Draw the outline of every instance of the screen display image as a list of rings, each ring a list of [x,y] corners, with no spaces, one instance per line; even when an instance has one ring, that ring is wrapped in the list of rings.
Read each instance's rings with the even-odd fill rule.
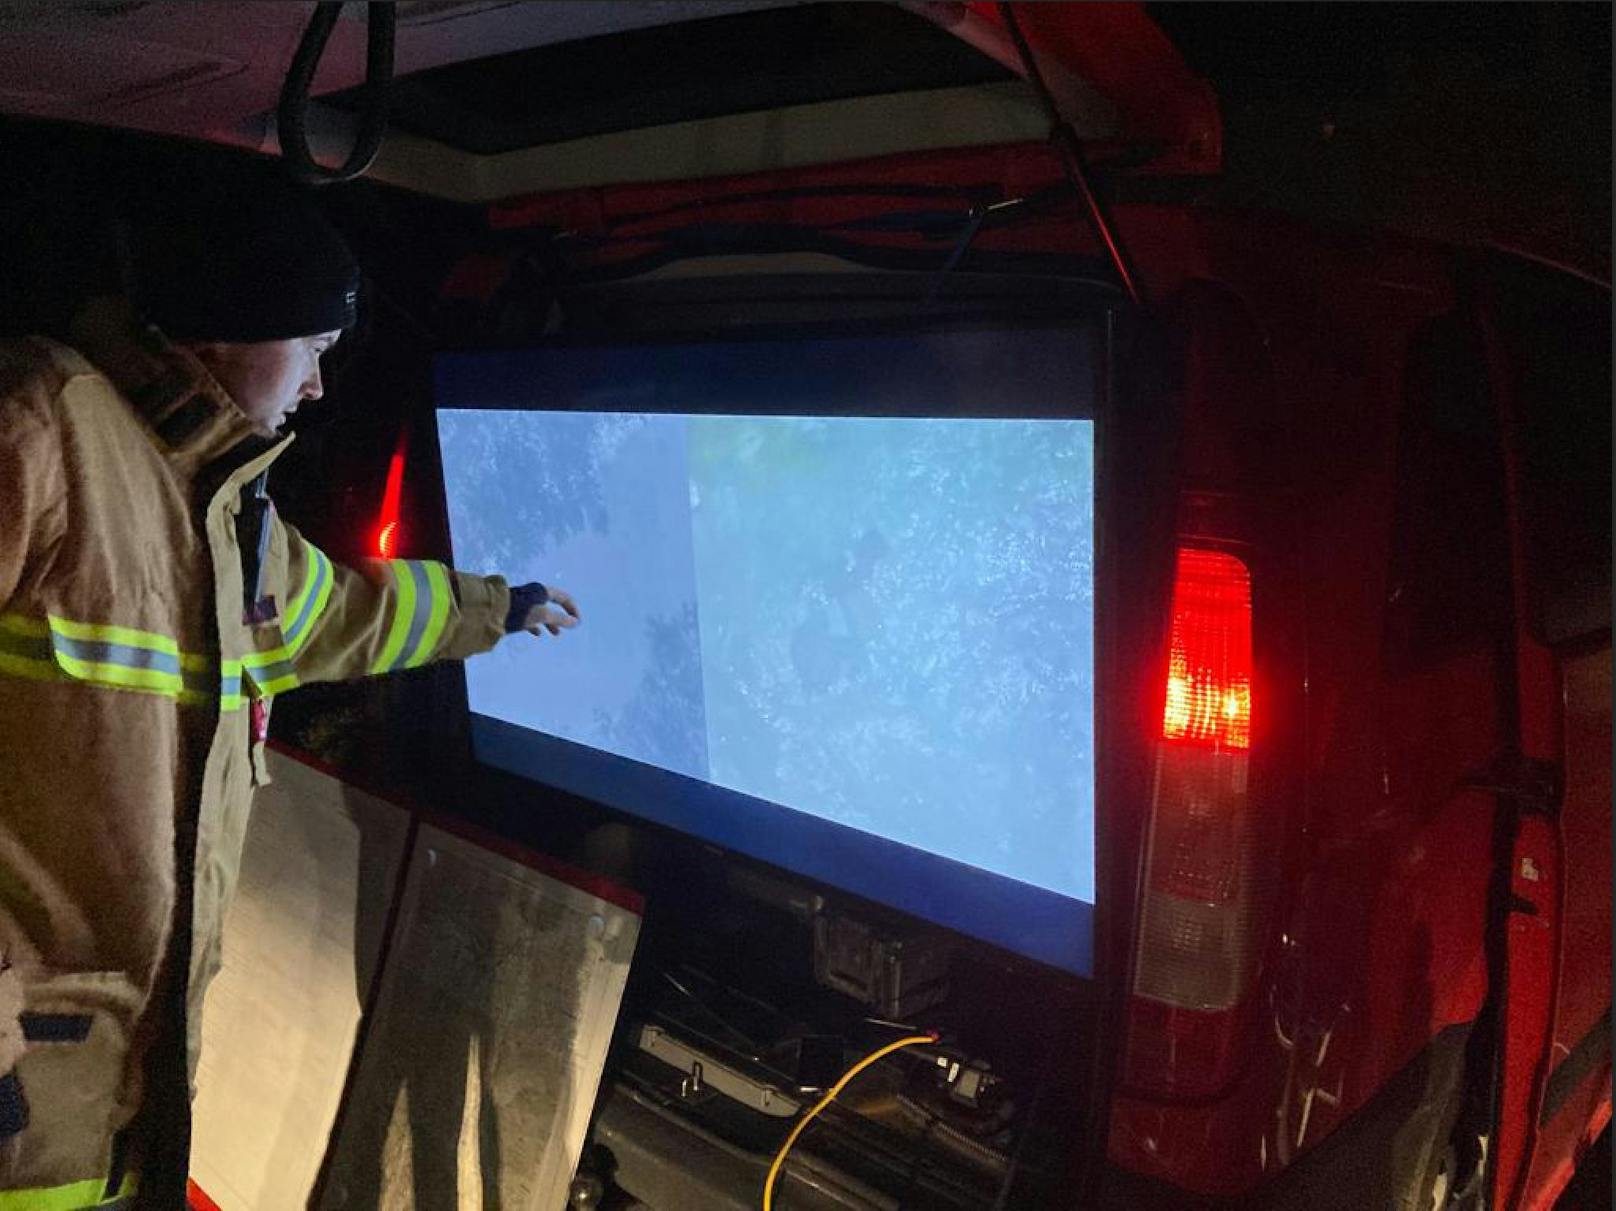
[[[508,643],[466,665],[468,697],[480,757],[1074,970],[1087,967],[1087,912],[1094,897],[1093,545],[1095,422],[1081,417],[982,418],[442,407],[437,421],[455,563],[568,588],[585,622],[560,638]]]

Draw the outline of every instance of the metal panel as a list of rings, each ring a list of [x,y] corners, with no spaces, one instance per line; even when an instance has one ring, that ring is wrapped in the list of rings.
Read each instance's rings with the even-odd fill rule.
[[[245,842],[238,893],[225,923],[222,970],[210,990],[205,1009],[192,1153],[192,1174],[223,1211],[292,1211],[306,1206],[340,1101],[361,1013],[360,982],[367,983],[381,944],[379,925],[399,874],[409,821],[407,812],[281,754],[269,754],[274,783],[260,792]]]
[[[418,834],[378,994],[320,1203],[324,1208],[445,1209],[483,1206],[554,1211],[562,1207],[584,1142],[639,928],[639,916],[581,889],[430,826]]]

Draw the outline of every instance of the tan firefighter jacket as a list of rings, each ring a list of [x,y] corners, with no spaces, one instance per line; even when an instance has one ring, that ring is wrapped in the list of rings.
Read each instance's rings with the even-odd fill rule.
[[[336,564],[270,510],[259,552],[237,549],[244,491],[291,441],[263,437],[195,358],[137,323],[126,309],[104,301],[81,316],[71,348],[39,338],[0,344],[0,962],[0,1211],[125,1205],[133,1181],[117,1179],[130,1137],[141,1138],[145,1054],[184,1030],[190,1078],[194,1081],[203,993],[219,965],[221,923],[235,887],[253,787],[265,778],[260,723],[269,698],[308,682],[361,677],[484,652],[500,639],[510,596],[503,580],[464,575],[429,561],[379,561],[358,571]],[[262,568],[254,584],[244,585],[243,557]],[[166,956],[186,962],[182,987]]]

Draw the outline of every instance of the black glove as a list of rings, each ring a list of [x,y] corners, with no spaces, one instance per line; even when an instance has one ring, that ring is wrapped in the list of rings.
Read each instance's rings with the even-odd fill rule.
[[[550,600],[548,589],[537,581],[510,588],[510,606],[504,625],[505,633],[509,634],[523,629],[523,623],[532,609],[548,604]]]

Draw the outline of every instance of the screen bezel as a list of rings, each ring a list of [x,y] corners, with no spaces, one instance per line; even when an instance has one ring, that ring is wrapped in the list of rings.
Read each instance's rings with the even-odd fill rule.
[[[1085,419],[1094,425],[1094,873],[1097,901],[1106,893],[1102,828],[1106,626],[1101,611],[1110,456],[1108,435],[1110,336],[1101,311],[1056,321],[1018,320],[865,326],[804,325],[787,330],[617,342],[555,340],[518,349],[446,353],[435,358],[431,436],[438,483],[439,531],[448,549],[447,497],[436,443],[438,410],[606,411],[828,416]],[[761,799],[471,713],[461,671],[455,713],[462,752],[475,762],[593,804],[633,824],[659,827],[824,887],[836,896],[878,904],[1083,979],[1096,976],[1096,906],[770,802],[768,814],[750,813],[765,834],[772,815],[785,812],[814,842],[800,853],[840,852],[836,872],[788,857],[764,838],[738,845],[689,826],[704,805],[728,803],[739,820]],[[768,364],[760,380],[776,388],[789,381],[793,391],[768,393],[768,407],[744,407],[738,401],[759,396],[717,390],[700,402],[656,398],[657,367],[678,366],[687,382],[692,362]],[[1075,385],[1045,384],[1030,389],[1027,378],[983,378],[984,364],[962,364],[961,353],[1035,351],[1063,338],[1071,340],[1083,376]],[[888,362],[889,381],[872,396],[867,379],[836,391],[835,367],[802,356],[839,347],[846,355],[874,341],[912,350],[916,366]],[[630,801],[662,803],[659,812],[627,809],[555,774],[545,757],[559,754],[624,786]],[[925,376],[949,375],[962,394],[982,400],[978,407],[941,409],[914,392]],[[521,375],[521,366],[545,360],[577,369],[578,374]],[[443,402],[462,373],[478,375],[479,392]],[[784,371],[768,357],[789,351],[798,355]],[[826,398],[849,400],[844,408],[826,407]],[[849,355],[839,370],[865,366]],[[902,378],[917,366],[922,378]]]

